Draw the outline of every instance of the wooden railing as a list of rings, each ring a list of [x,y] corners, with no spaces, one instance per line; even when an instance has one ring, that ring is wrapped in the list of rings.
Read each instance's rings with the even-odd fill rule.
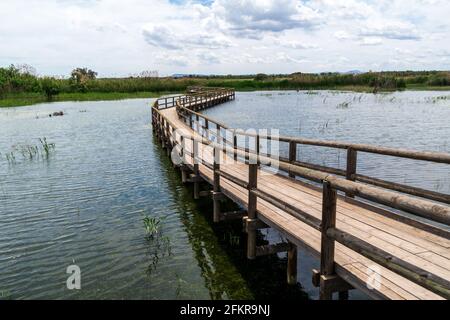
[[[229,130],[226,126],[188,108],[193,100],[180,98],[177,103],[177,112],[193,129],[197,128],[203,137],[187,136],[180,136],[172,122],[162,115],[156,102],[153,108],[155,129],[161,140],[175,148],[183,159],[190,157],[194,168],[194,175],[199,176],[199,163],[213,170],[214,193],[220,193],[221,177],[248,191],[247,213],[248,257],[253,258],[258,255],[256,247],[256,228],[252,228],[252,224],[257,222],[257,202],[259,198],[290,214],[321,233],[322,237],[320,257],[320,275],[326,277],[320,284],[320,295],[322,299],[329,299],[336,288],[335,242],[338,242],[380,265],[423,287],[448,299],[450,298],[450,285],[449,281],[412,264],[383,250],[366,241],[336,227],[336,208],[339,191],[351,197],[355,196],[437,222],[449,226],[450,222],[450,207],[433,201],[448,203],[448,195],[430,193],[424,190],[402,186],[388,182],[379,182],[366,178],[365,183],[357,182],[361,176],[356,173],[357,152],[365,152],[426,161],[450,164],[450,154],[412,151],[366,145],[311,140],[287,137],[276,138],[290,145],[289,159],[280,162],[270,155],[262,155],[258,150],[254,152],[248,148],[238,148],[235,135],[240,134],[245,136],[255,138],[257,145],[261,139],[273,139],[274,137],[248,134],[231,131],[234,135],[232,140],[227,139],[221,130]],[[258,188],[258,169],[261,163],[270,166],[274,164],[291,175],[322,184],[322,216],[321,220]],[[298,145],[310,145],[346,149],[348,153],[347,170],[343,172],[336,169],[297,162],[295,151]],[[225,153],[235,159],[248,163],[248,182],[221,170],[220,153]],[[213,149],[212,163],[200,157],[198,152],[200,144]],[[450,239],[448,230],[433,226],[428,226],[430,231]],[[429,199],[434,201],[404,195],[385,189],[389,189]],[[202,118],[204,124],[196,126],[192,120],[194,116],[197,121]],[[210,134],[214,134],[210,127],[215,127],[215,143],[211,139]],[[413,220],[406,220],[407,224],[412,224]]]
[[[341,142],[325,141],[284,136],[259,135],[240,131],[228,128],[225,124],[221,123],[191,109],[182,103],[177,106],[177,111],[179,116],[189,122],[191,127],[199,132],[214,136],[220,141],[235,148],[239,148],[237,141],[240,136],[248,138],[252,138],[256,141],[254,148],[242,148],[248,152],[255,152],[260,154],[259,147],[262,140],[270,140],[288,144],[289,154],[288,158],[276,157],[282,162],[297,165],[306,168],[346,177],[350,181],[358,181],[380,187],[443,203],[450,204],[450,195],[438,192],[388,181],[371,177],[357,173],[357,165],[358,153],[363,153],[376,154],[401,158],[447,164],[450,164],[450,154],[446,153],[428,152],[382,147],[364,144],[356,144]],[[305,145],[338,149],[342,149],[347,151],[347,159],[346,170],[335,168],[299,161],[297,157],[298,153],[298,146]],[[354,197],[350,192],[346,196]],[[270,157],[274,155],[263,154]],[[290,175],[296,175],[292,171]],[[233,137],[229,140],[227,137]]]

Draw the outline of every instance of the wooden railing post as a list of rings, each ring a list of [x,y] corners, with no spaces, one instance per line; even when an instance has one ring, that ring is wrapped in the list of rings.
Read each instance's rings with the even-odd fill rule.
[[[193,151],[194,159],[193,157],[194,165],[194,199],[198,200],[200,197],[200,185],[199,181],[200,177],[199,170],[199,162],[198,158],[199,156],[199,152],[198,147],[199,149],[198,142],[193,138],[192,137],[193,145]]]
[[[205,136],[208,140],[209,138],[209,120],[207,119],[205,119],[205,126],[206,134]]]
[[[256,147],[255,145],[256,152],[258,159],[258,164],[259,164],[260,148],[260,135],[258,134],[255,140]]]
[[[347,151],[347,160],[346,175],[346,179],[351,181],[355,181],[356,180],[357,162],[357,152],[356,150],[352,148],[348,148]],[[346,196],[350,198],[354,198],[354,194],[350,193],[347,193]]]
[[[248,216],[247,223],[254,223],[257,219],[257,197],[252,191],[257,188],[258,165],[256,164],[249,163],[248,192]],[[256,259],[256,230],[253,228],[247,231],[247,255],[248,259]]]
[[[162,118],[161,124],[162,140],[162,145],[164,149],[167,147],[167,139],[165,127],[165,122],[166,122],[165,118]]]
[[[166,120],[165,123],[165,127],[166,141],[166,145],[167,149],[166,149],[168,157],[169,155],[170,157],[171,147],[172,147],[171,142],[170,140],[171,136],[169,125],[169,124]]]
[[[215,223],[216,223],[220,222],[220,217],[221,213],[220,208],[220,201],[219,196],[221,195],[220,180],[220,154],[221,153],[219,148],[215,147],[214,150],[214,165],[213,167],[214,171],[213,192],[213,219]]]
[[[185,150],[186,146],[185,140],[183,135],[180,136],[181,152],[180,156],[181,160],[181,169],[182,183],[187,183],[188,177],[188,170],[186,170],[187,166],[185,165],[187,164],[186,159],[186,154]]]
[[[320,272],[321,279],[320,280],[320,300],[331,300],[333,292],[327,285],[327,277],[335,275],[335,263],[334,259],[335,253],[335,240],[327,235],[328,229],[336,227],[336,215],[337,193],[331,186],[329,182],[324,181],[323,186],[322,220],[321,231],[321,249]]]
[[[216,137],[217,141],[216,141],[219,145],[221,138],[221,128],[219,124],[216,125],[217,130],[216,128],[216,134],[217,132]]]
[[[294,141],[290,141],[289,144],[289,163],[292,164],[297,160],[297,143]],[[291,178],[295,178],[296,176],[295,174],[289,173],[289,175]]]

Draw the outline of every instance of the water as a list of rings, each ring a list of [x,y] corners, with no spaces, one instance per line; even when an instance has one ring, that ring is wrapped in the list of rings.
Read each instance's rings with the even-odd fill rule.
[[[252,262],[245,259],[244,237],[240,224],[215,225],[211,222],[212,204],[207,199],[199,202],[192,200],[192,189],[181,184],[179,175],[151,135],[149,99],[110,102],[56,103],[0,110],[0,299],[248,299],[259,298],[296,299],[317,298],[317,289],[311,287],[311,268],[318,268],[318,261],[301,250],[299,254],[299,280],[303,287],[287,288],[285,284],[285,256],[267,257]],[[433,97],[450,96],[448,92],[408,92],[386,95],[322,92],[257,92],[237,94],[237,100],[205,111],[210,115],[236,128],[280,128],[282,134],[313,138],[354,141],[433,151],[449,151],[450,123],[450,101]],[[449,192],[449,172],[444,166],[421,163],[414,170],[397,161],[383,162],[384,166],[372,165],[362,155],[357,170],[394,180],[398,178],[442,192]],[[45,137],[57,146],[48,158],[23,159],[19,153],[13,163],[6,161],[6,153],[24,145],[39,145],[38,139]],[[319,153],[304,148],[298,151],[301,159],[343,167],[345,156],[329,150]],[[147,238],[142,220],[144,216],[163,218],[160,241]],[[67,266],[78,265],[82,273],[82,291],[70,291],[66,289]],[[258,241],[279,242],[279,234],[264,230]],[[66,116],[49,118],[48,114],[63,110]],[[361,293],[351,292],[352,299],[365,298]],[[230,210],[235,209],[232,203],[226,203]],[[349,106],[337,106],[350,100]]]
[[[192,198],[192,190],[182,185],[179,176],[162,150],[152,137],[149,100],[130,100],[114,102],[56,103],[0,110],[0,299],[244,299],[282,297],[304,299],[306,294],[298,287],[287,290],[285,285],[284,260],[272,257],[251,263],[245,259],[244,243],[240,225],[213,226],[211,221],[212,205],[209,201],[195,202]],[[36,146],[44,136],[49,143],[55,143],[55,149],[48,158],[25,159],[16,151],[16,162],[6,161],[6,153],[25,145]],[[163,218],[160,240],[148,239],[142,221],[145,216]],[[81,291],[71,291],[66,288],[67,268],[72,264],[81,268]],[[49,118],[49,113],[63,110],[66,116]]]

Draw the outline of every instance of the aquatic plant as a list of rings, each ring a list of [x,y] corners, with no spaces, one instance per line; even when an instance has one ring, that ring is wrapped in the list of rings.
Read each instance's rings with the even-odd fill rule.
[[[8,151],[5,155],[6,159],[9,164],[16,164],[17,155],[21,155],[23,160],[27,160],[32,161],[41,158],[45,160],[49,159],[50,155],[55,149],[56,145],[53,143],[49,143],[45,137],[43,138],[39,138],[40,145],[18,144],[14,145],[11,151]]]
[[[188,284],[188,282],[183,279],[177,274],[176,273],[177,284],[176,293],[176,297],[179,298],[182,292],[182,288],[183,286]]]
[[[338,104],[336,108],[339,109],[348,109],[351,103],[352,102],[344,102],[339,104]]]
[[[151,217],[145,216],[143,219],[145,229],[147,234],[146,239],[148,242],[150,253],[150,262],[147,268],[146,273],[150,276],[156,269],[159,262],[161,258],[172,255],[172,250],[170,238],[162,235],[162,219],[155,217]]]
[[[161,220],[159,218],[155,217],[151,217],[145,216],[143,219],[144,225],[148,236],[153,237],[157,235],[159,233],[160,229]]]
[[[44,153],[43,154],[47,159],[52,151],[55,149],[55,144],[53,143],[48,143],[46,138],[44,137],[43,139],[39,138],[40,144],[41,142],[42,149]]]
[[[6,158],[8,162],[8,163],[13,164],[17,161],[16,160],[15,156],[13,152],[10,152],[6,154]]]
[[[229,245],[234,246],[240,246],[240,237],[230,232],[229,234],[228,232],[228,239]]]

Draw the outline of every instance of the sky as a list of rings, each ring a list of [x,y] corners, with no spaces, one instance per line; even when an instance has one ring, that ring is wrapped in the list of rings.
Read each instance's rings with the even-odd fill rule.
[[[450,0],[218,0],[189,1],[184,0],[0,0],[0,67],[15,64],[31,64],[41,75],[67,76],[75,67],[89,67],[104,77],[128,76],[146,70],[157,70],[161,76],[177,73],[216,74],[235,74],[313,72],[329,72],[399,70],[450,70]]]

